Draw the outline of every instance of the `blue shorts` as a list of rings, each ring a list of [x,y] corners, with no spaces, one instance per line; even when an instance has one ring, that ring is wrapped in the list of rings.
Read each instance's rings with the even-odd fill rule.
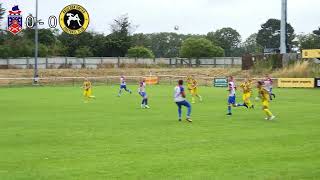
[[[140,96],[144,98],[148,97],[147,96],[146,92],[139,92]]]
[[[191,107],[191,105],[188,101],[184,100],[186,101],[176,102],[176,103],[179,108],[181,108],[182,106],[189,107],[187,108]]]
[[[120,85],[120,89],[127,89],[126,85]]]
[[[228,104],[236,104],[236,96],[229,96],[228,100]]]

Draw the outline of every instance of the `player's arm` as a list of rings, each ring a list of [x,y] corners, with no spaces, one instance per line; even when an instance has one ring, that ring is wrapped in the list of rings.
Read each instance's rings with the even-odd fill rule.
[[[193,88],[197,88],[197,81],[194,81],[193,84]]]
[[[186,95],[184,91],[182,91],[181,94],[182,97],[185,98],[186,98]]]

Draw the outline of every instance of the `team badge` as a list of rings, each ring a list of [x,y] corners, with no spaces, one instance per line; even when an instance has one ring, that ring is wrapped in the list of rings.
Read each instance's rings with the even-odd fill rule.
[[[11,11],[9,11],[8,20],[8,31],[9,31],[13,34],[15,35],[19,33],[20,31],[21,33],[22,27],[22,17],[21,12],[23,11],[20,11],[18,6],[17,5],[13,7]]]
[[[89,15],[86,9],[83,7],[79,5],[75,4],[71,4],[71,5],[66,6],[61,12],[59,16],[59,20],[60,26],[64,32],[74,35],[80,34],[86,30],[89,24]]]

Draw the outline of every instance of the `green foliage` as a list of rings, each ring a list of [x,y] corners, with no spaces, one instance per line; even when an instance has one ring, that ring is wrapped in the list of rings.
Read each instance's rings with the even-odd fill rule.
[[[128,57],[133,58],[154,58],[154,54],[153,53],[150,49],[140,46],[141,47],[138,46],[134,47],[133,47],[128,50]]]
[[[39,45],[38,52],[38,56],[41,57],[47,57],[49,55],[49,51],[47,46],[45,45],[40,43]]]
[[[80,47],[89,46],[92,44],[93,34],[88,32],[84,32],[79,35],[71,35],[63,32],[58,38],[58,40],[62,43],[65,48],[66,57],[67,56],[76,56],[76,50]]]
[[[279,48],[280,46],[280,27],[281,21],[277,19],[269,19],[267,22],[262,25],[257,35],[257,43],[263,47],[268,48]],[[295,36],[293,27],[289,24],[287,24],[287,31],[288,43],[289,47],[292,47]]]
[[[314,34],[320,36],[320,28],[318,29],[313,31]]]
[[[273,55],[271,55],[266,58],[264,56],[258,57],[256,59],[254,63],[253,72],[255,74],[263,74],[272,72],[272,70],[274,70],[280,67],[282,67],[282,62],[279,58],[279,55],[275,54]]]
[[[300,35],[298,36],[298,40],[300,48],[301,49],[320,49],[320,36],[313,34],[308,34],[306,35]]]
[[[0,58],[7,58],[11,56],[11,47],[8,45],[0,45]]]
[[[4,7],[3,9],[2,7],[2,3],[0,3],[0,25],[1,27],[1,22],[4,17],[5,11]]]
[[[127,14],[126,14],[115,19],[113,24],[110,25],[111,31],[112,33],[106,37],[106,41],[105,44],[107,48],[107,54],[111,56],[118,56],[122,57],[126,55],[128,50],[131,46],[132,45],[131,36],[130,36],[132,31],[134,31],[134,28],[131,22],[129,22],[129,18]]]
[[[257,42],[257,33],[253,33],[255,34],[250,35],[242,45],[242,46],[244,49],[245,53],[252,54],[259,54],[263,53],[263,47],[259,44]]]
[[[56,42],[55,30],[47,29],[39,29],[38,34],[39,39],[39,43],[43,44],[47,46],[51,46],[55,44]],[[34,29],[30,29],[26,28],[28,29],[23,30],[23,36],[27,39],[31,41],[34,41],[35,34],[35,30]]]
[[[81,58],[86,57],[92,57],[93,55],[92,51],[91,51],[90,47],[86,46],[82,46],[84,47],[78,47],[80,48],[76,49],[75,53],[75,57]]]
[[[182,45],[180,53],[180,56],[186,58],[196,58],[198,59],[202,57],[220,57],[224,55],[224,52],[222,48],[218,47],[213,45],[212,42],[204,38],[192,38],[192,37],[185,40]]]
[[[209,32],[207,35],[207,39],[208,39],[215,45],[219,46],[225,50],[225,55],[228,56],[234,56],[233,52],[236,52],[240,50],[236,50],[239,46],[241,42],[241,37],[239,33],[234,29],[230,28],[223,28],[221,29],[220,29],[215,32]]]

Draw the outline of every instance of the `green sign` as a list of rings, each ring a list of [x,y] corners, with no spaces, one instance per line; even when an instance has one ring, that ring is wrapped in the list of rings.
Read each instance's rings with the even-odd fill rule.
[[[228,79],[226,78],[215,78],[213,82],[214,87],[228,87]]]

